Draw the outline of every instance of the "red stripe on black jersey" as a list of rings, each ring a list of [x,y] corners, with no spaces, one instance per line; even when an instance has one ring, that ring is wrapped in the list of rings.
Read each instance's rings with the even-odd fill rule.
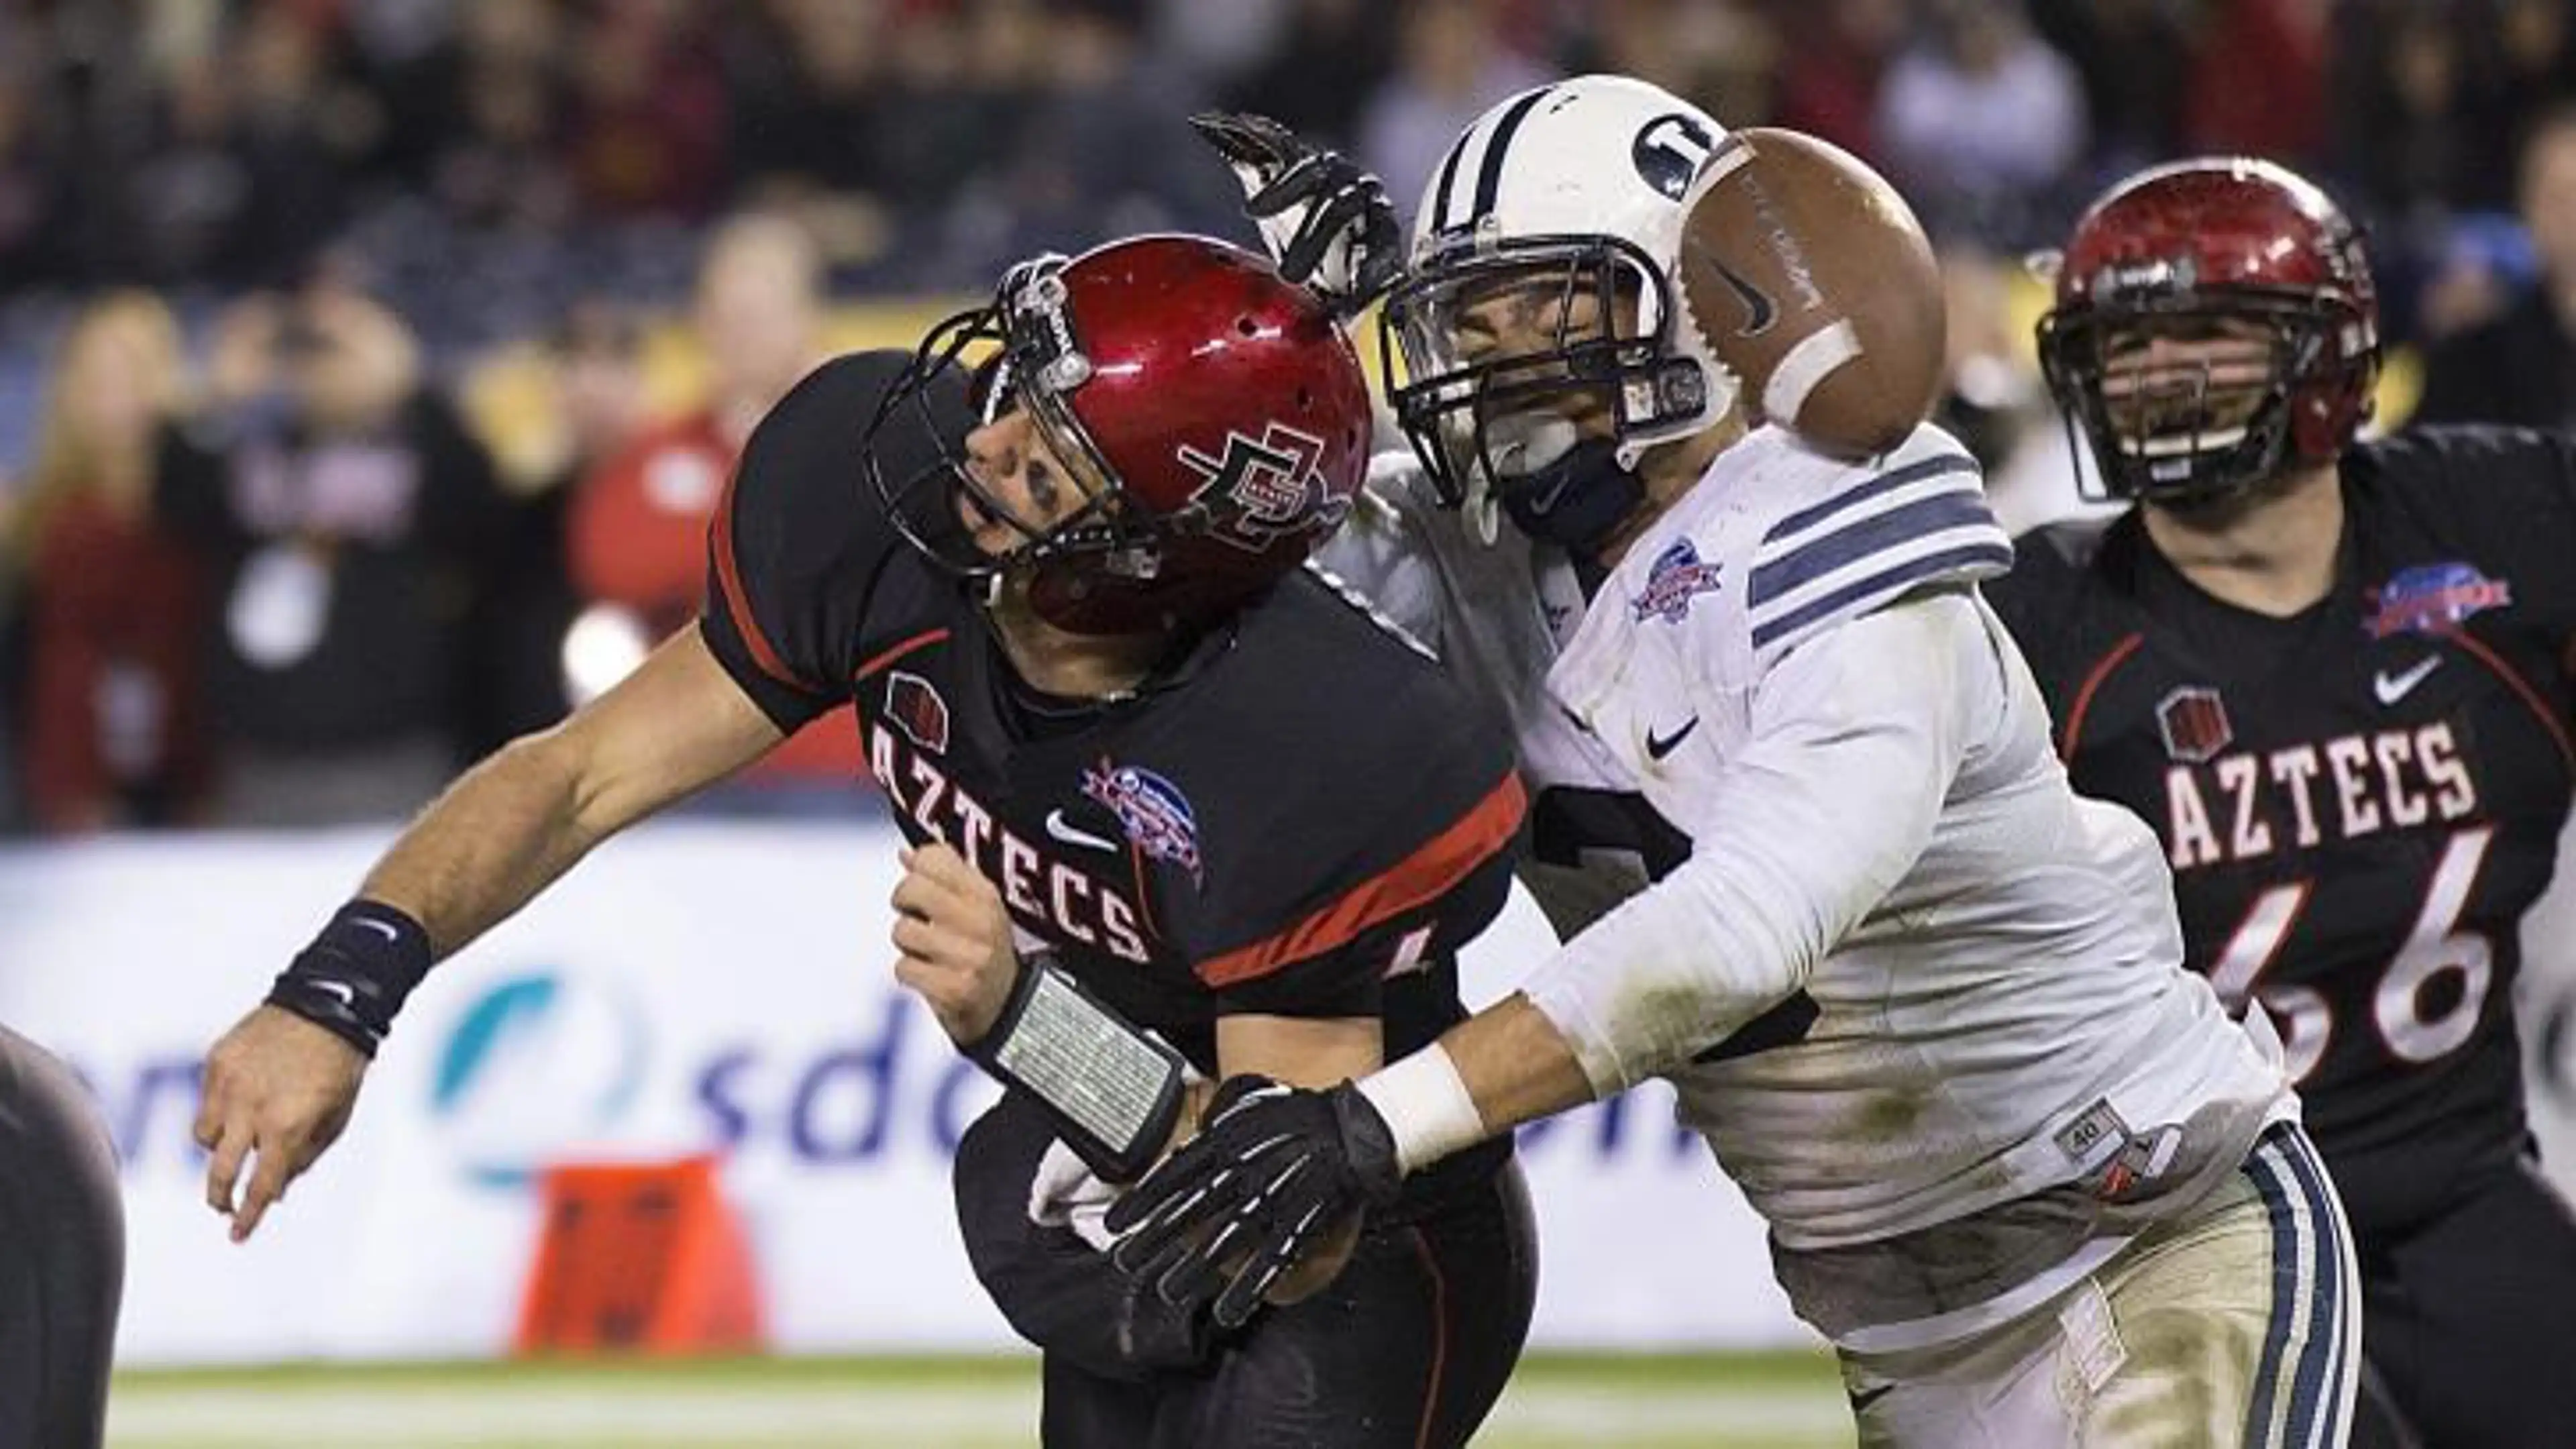
[[[735,554],[732,517],[741,470],[739,466],[727,484],[711,521],[710,546],[727,612],[761,670],[780,683],[809,694],[824,692],[789,669],[759,625],[742,582]]]
[[[2131,632],[2103,655],[2087,673],[2071,704],[2059,748],[2061,760],[2072,763],[2078,748],[2083,721],[2095,694],[2114,670],[2144,643],[2143,633]]]
[[[1507,773],[1494,789],[1445,830],[1393,866],[1273,936],[1197,964],[1196,974],[1208,987],[1220,989],[1254,979],[1347,944],[1375,926],[1427,904],[1459,884],[1513,841],[1526,808],[1526,797],[1517,773]]]
[[[2500,678],[2535,715],[2554,741],[2571,775],[2576,777],[2576,742],[2572,742],[2566,727],[2550,710],[2536,689],[2505,659],[2463,628],[2443,631],[2441,637],[2464,648]]]
[[[861,663],[853,678],[853,682],[863,681],[918,650],[943,642],[951,637],[951,630],[943,627],[922,632],[891,646]]]
[[[1410,1229],[1411,1241],[1431,1288],[1430,1318],[1432,1347],[1414,1449],[1428,1449],[1440,1417],[1438,1412],[1444,1387],[1448,1346],[1448,1312],[1446,1279],[1427,1235],[1417,1226]]]

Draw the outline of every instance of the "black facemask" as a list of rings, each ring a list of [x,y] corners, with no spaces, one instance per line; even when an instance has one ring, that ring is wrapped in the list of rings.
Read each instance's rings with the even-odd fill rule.
[[[1578,555],[1591,555],[1646,499],[1645,483],[1633,469],[1620,463],[1615,439],[1589,438],[1579,441],[1554,460],[1533,471],[1496,484],[1495,495],[1503,510],[1524,534]]]

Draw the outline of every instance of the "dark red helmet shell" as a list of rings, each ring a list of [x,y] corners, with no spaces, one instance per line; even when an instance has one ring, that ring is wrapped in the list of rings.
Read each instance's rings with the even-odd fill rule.
[[[1117,632],[1198,617],[1233,605],[1298,566],[1351,507],[1366,474],[1371,425],[1368,385],[1353,349],[1326,306],[1307,289],[1283,281],[1267,261],[1237,247],[1194,236],[1154,236],[1109,244],[1068,262],[1057,272],[1068,354],[1080,361],[1022,359],[1019,388],[1055,447],[1082,451],[1117,493],[1127,521],[1150,537],[1150,572],[1139,572],[1133,547],[1055,553],[1033,578],[1032,601],[1053,623],[1090,632]]]
[[[1373,419],[1368,386],[1352,347],[1323,302],[1256,255],[1222,242],[1191,236],[1152,236],[1109,244],[1071,260],[1048,255],[1012,268],[990,302],[943,321],[924,339],[871,420],[861,466],[893,526],[924,558],[965,579],[1026,578],[1030,604],[1050,623],[1088,635],[1134,633],[1202,624],[1237,607],[1295,568],[1348,513],[1365,479]],[[942,421],[941,394],[986,421],[1023,409],[1052,452],[1093,491],[1085,505],[999,555],[984,552],[961,524],[959,490],[981,494],[954,412]],[[890,467],[875,444],[896,417],[916,419],[935,455],[920,467]],[[981,511],[1005,519],[1014,505],[986,494]]]
[[[2099,198],[2079,220],[2057,270],[2057,305],[2089,301],[2116,304],[2122,297],[2172,288],[2270,288],[2339,298],[2376,324],[2376,293],[2359,233],[2323,190],[2282,166],[2252,157],[2183,160],[2136,173]]]
[[[2257,482],[2279,470],[2288,456],[2316,463],[2335,457],[2367,416],[2378,354],[2378,303],[2359,230],[2320,188],[2284,167],[2252,157],[2189,159],[2141,171],[2115,186],[2084,213],[2057,263],[2055,306],[2040,325],[2042,364],[2061,402],[2092,436],[2106,485],[2119,496],[2206,495]],[[2116,328],[2144,324],[2159,316],[2230,317],[2272,325],[2283,343],[2270,410],[2242,443],[2160,459],[2152,469],[2122,453],[2101,399],[2102,341]]]

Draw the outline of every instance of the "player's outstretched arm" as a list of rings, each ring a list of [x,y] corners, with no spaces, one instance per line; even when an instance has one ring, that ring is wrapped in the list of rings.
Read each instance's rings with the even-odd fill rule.
[[[779,742],[780,731],[731,680],[693,628],[664,644],[627,680],[555,728],[514,741],[461,777],[402,834],[350,901],[276,981],[267,999],[217,1042],[206,1061],[195,1139],[211,1151],[205,1194],[212,1209],[231,1218],[233,1240],[245,1240],[293,1179],[308,1168],[345,1128],[367,1064],[406,997],[435,962],[508,916],[608,836],[668,803],[743,766]],[[256,1166],[237,1204],[235,1190],[246,1162]]]
[[[731,678],[693,626],[672,637],[615,688],[553,728],[513,741],[460,778],[401,836],[364,882],[361,895],[402,909],[422,924],[440,957],[457,949],[511,914],[603,840],[646,816],[742,768],[778,743],[782,733]]]
[[[1223,1083],[1205,1129],[1110,1210],[1121,1266],[1155,1277],[1169,1294],[1202,1291],[1209,1274],[1229,1277],[1216,1316],[1248,1312],[1271,1280],[1312,1253],[1321,1229],[1356,1204],[1391,1201],[1405,1176],[1490,1136],[1628,1087],[1683,1063],[1784,999],[1920,854],[1961,753],[1964,722],[1995,687],[1994,645],[1972,602],[1957,594],[1896,605],[1808,644],[1769,677],[1756,704],[1755,737],[1726,775],[1727,828],[1703,833],[1689,862],[1564,946],[1520,992],[1450,1029],[1438,1042],[1364,1079],[1321,1091]],[[1242,1264],[1219,1268],[1221,1248]]]

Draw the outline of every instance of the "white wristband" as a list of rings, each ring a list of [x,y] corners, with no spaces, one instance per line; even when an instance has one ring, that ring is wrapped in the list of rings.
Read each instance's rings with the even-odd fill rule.
[[[1488,1134],[1479,1110],[1449,1055],[1436,1042],[1354,1083],[1357,1091],[1378,1111],[1390,1130],[1401,1170],[1407,1175],[1483,1140]]]

